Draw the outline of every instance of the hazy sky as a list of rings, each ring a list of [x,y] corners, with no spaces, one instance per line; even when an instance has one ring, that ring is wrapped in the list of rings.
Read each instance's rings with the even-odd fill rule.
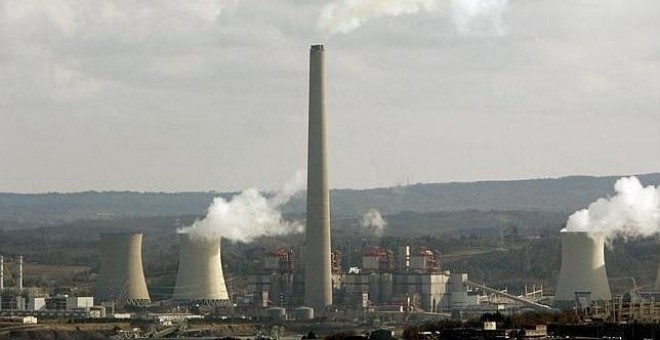
[[[622,174],[660,171],[660,0],[414,0],[387,1],[414,7],[400,10],[378,8],[382,1],[364,0],[368,8],[350,10],[334,21],[319,18],[333,9],[359,4],[361,0],[39,0],[4,0],[0,2],[0,191],[23,192],[101,190],[234,190],[246,187],[277,188],[306,164],[308,48],[311,43],[326,43],[327,59],[330,180],[333,187],[374,187],[409,182],[435,182],[548,177],[576,174]],[[349,34],[338,32],[358,27]],[[482,8],[494,2],[496,8]]]

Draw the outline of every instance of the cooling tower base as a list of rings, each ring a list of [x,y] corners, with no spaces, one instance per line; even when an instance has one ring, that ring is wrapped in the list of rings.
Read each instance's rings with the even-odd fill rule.
[[[147,299],[128,299],[127,301],[126,299],[126,304],[132,306],[146,306],[152,303],[151,302],[151,301]]]
[[[208,299],[195,299],[193,300],[174,300],[175,304],[179,305],[192,306],[209,306],[224,307],[228,307],[232,305],[230,300]]]

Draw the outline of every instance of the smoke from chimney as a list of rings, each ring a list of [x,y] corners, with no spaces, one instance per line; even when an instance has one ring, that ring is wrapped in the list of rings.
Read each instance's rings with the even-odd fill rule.
[[[444,8],[445,3],[451,7],[457,31],[462,34],[493,35],[502,35],[504,31],[501,22],[501,16],[508,6],[508,0],[379,0],[338,0],[323,7],[318,23],[319,28],[329,34],[348,33],[357,29],[369,20],[386,16],[397,16],[405,14],[415,14],[421,12],[437,12]]]
[[[569,217],[566,227],[561,232],[586,232],[593,237],[602,237],[608,242],[619,237],[648,237],[660,233],[660,186],[656,187],[652,186],[643,187],[639,180],[635,177],[627,177],[618,179],[614,187],[616,195],[606,198],[601,198],[590,204],[588,208],[577,211]]]
[[[384,230],[387,225],[387,221],[385,220],[377,209],[370,209],[363,215],[360,221],[361,226],[365,229],[373,234],[378,237],[383,237]]]
[[[267,198],[254,188],[250,188],[234,196],[228,201],[221,197],[216,197],[209,208],[207,214],[203,219],[195,221],[192,225],[178,229],[178,233],[188,233],[192,239],[196,238],[214,240],[223,237],[234,241],[251,242],[256,238],[262,236],[271,236],[302,232],[303,228],[299,223],[285,221],[282,216],[280,208],[305,187],[305,176],[303,171],[299,171],[292,180],[287,183],[283,188],[271,198]]]

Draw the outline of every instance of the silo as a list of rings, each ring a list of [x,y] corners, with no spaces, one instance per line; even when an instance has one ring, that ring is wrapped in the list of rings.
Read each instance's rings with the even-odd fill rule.
[[[562,245],[562,260],[555,300],[558,305],[564,305],[571,306],[576,299],[576,293],[583,295],[588,295],[592,301],[611,299],[611,293],[605,266],[604,247],[604,240],[602,237],[592,236],[585,232],[567,232],[565,231],[561,233]]]
[[[113,301],[119,304],[141,305],[150,303],[150,299],[143,270],[142,259],[142,233],[102,233],[100,237],[100,274],[97,282],[95,298],[99,301]]]
[[[178,235],[179,241],[179,259],[178,272],[173,297],[175,301],[198,304],[211,305],[215,305],[227,302],[229,299],[222,270],[220,240],[219,238],[213,239],[209,239],[194,237],[186,233],[181,233]]]
[[[310,51],[308,133],[308,149],[306,227],[305,295],[304,300],[305,304],[320,311],[332,305],[331,258],[331,242],[330,219],[326,148],[325,78],[324,45],[313,45]]]

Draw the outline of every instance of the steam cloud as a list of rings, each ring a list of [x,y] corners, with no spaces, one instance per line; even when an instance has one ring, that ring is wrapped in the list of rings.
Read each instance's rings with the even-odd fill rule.
[[[293,196],[304,188],[305,182],[304,172],[300,171],[291,181],[286,184],[282,190],[269,199],[265,197],[255,188],[250,188],[233,197],[228,201],[221,197],[216,197],[209,208],[206,217],[178,230],[179,233],[189,233],[192,238],[215,239],[222,237],[235,241],[252,242],[256,237],[283,235],[293,233],[300,233],[303,229],[302,225],[296,222],[289,222],[284,220],[280,211],[280,207],[289,201]]]
[[[607,198],[601,198],[590,204],[588,208],[577,211],[569,217],[566,228],[562,229],[562,232],[588,232],[591,236],[603,237],[609,242],[618,237],[647,237],[652,236],[660,232],[660,186],[656,187],[652,186],[643,187],[639,180],[635,177],[620,178],[615,184],[614,188],[616,192],[615,196]]]
[[[360,223],[362,227],[374,233],[375,236],[382,237],[384,230],[387,225],[387,221],[383,218],[379,211],[375,209],[371,209],[365,213],[362,217]]]
[[[330,34],[343,33],[348,33],[357,29],[369,20],[385,16],[397,16],[405,14],[413,14],[421,12],[434,12],[439,10],[442,0],[336,0],[335,2],[327,5],[323,8],[318,24],[320,29]],[[458,31],[463,34],[494,35],[500,35],[504,33],[501,23],[501,15],[507,8],[509,0],[443,0],[451,2],[456,26]]]

